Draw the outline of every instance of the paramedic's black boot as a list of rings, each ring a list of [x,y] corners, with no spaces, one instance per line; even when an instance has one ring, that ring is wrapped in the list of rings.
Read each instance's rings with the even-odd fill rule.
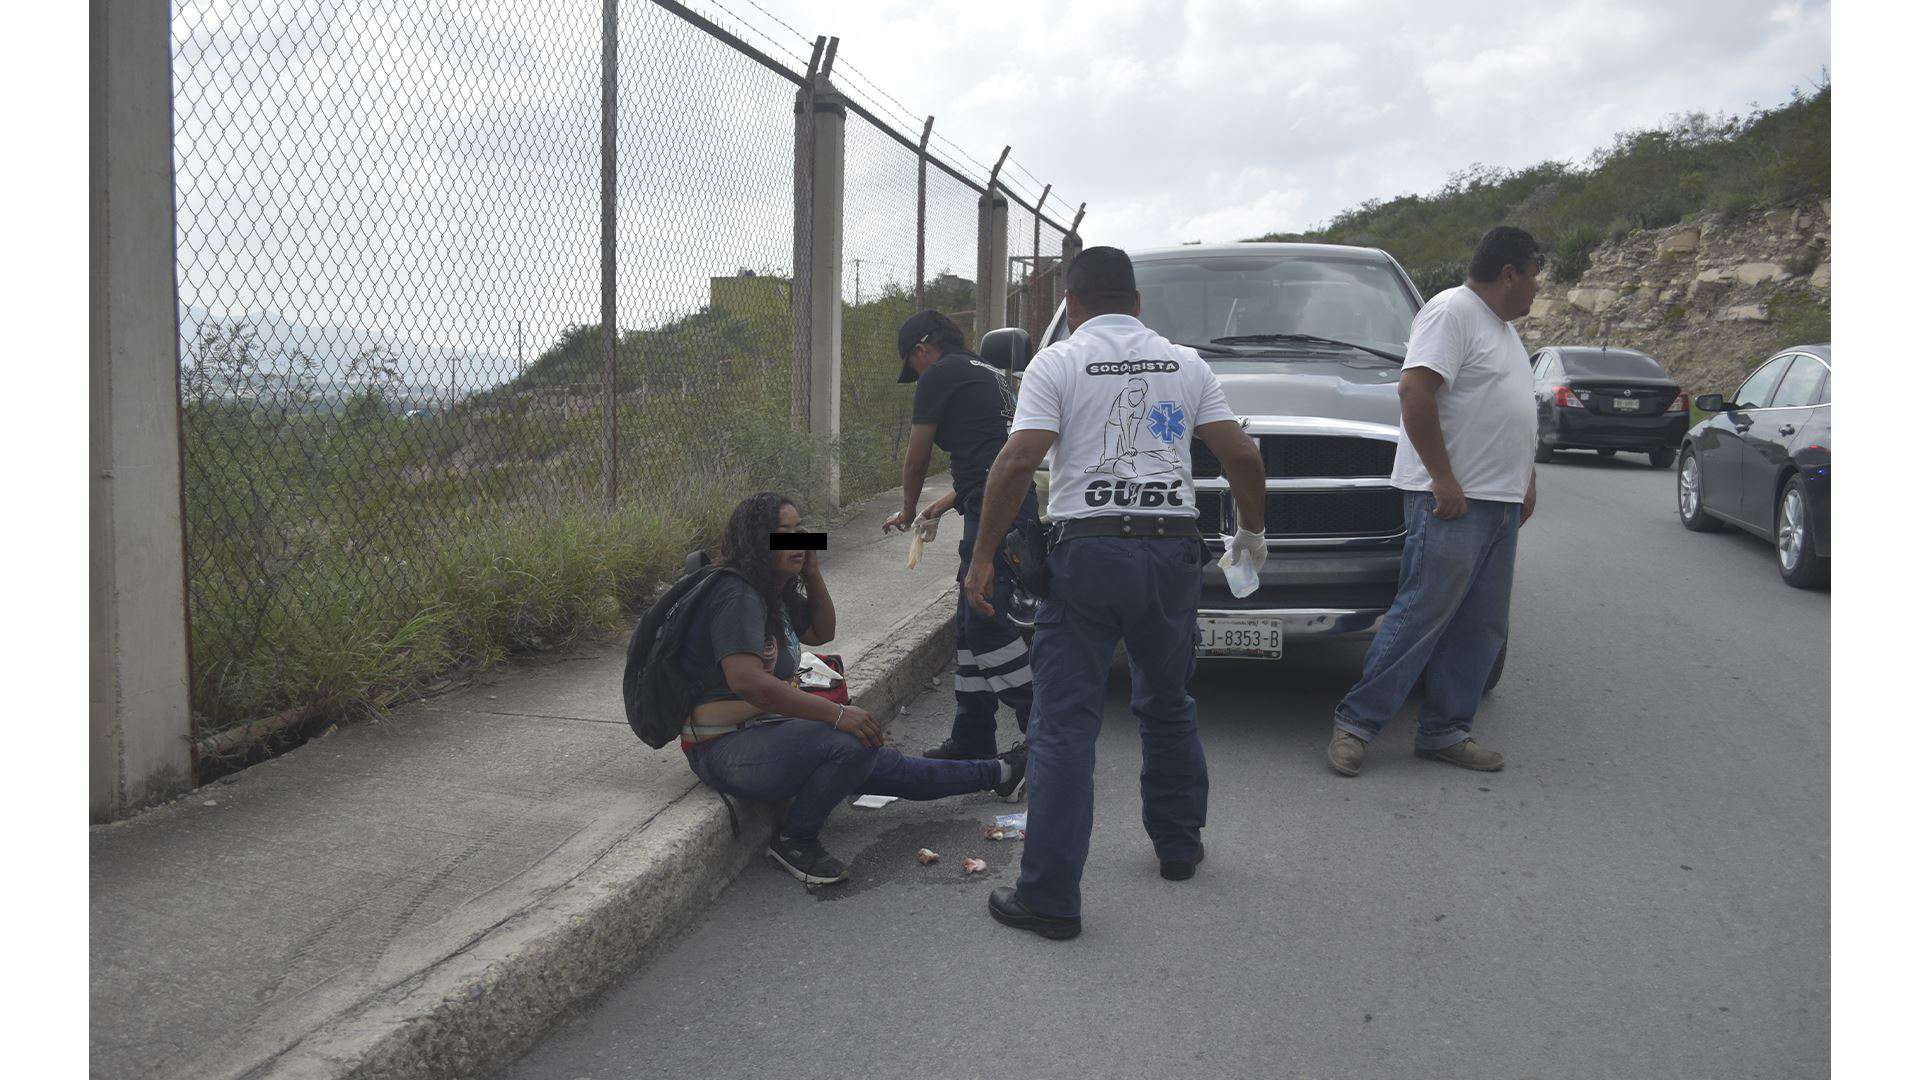
[[[994,746],[990,744],[980,747],[967,746],[959,744],[950,737],[939,745],[924,752],[923,757],[931,759],[948,760],[985,760],[995,758],[996,754]]]

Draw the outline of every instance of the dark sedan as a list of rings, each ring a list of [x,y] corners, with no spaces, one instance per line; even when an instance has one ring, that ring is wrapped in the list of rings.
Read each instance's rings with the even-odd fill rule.
[[[1533,356],[1534,392],[1539,418],[1535,462],[1550,462],[1556,450],[1592,449],[1607,457],[1621,450],[1647,454],[1654,469],[1670,468],[1688,429],[1689,397],[1652,357],[1628,348],[1554,346],[1542,349]]]
[[[1779,572],[1790,585],[1807,589],[1827,582],[1830,564],[1831,346],[1822,344],[1790,347],[1769,358],[1732,395],[1702,394],[1696,404],[1711,416],[1688,432],[1681,450],[1677,491],[1681,522],[1692,531],[1709,532],[1730,523],[1775,543]]]

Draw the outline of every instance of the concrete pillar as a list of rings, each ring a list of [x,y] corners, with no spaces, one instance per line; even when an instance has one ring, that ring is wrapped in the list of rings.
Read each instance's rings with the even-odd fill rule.
[[[977,246],[975,339],[989,331],[1008,325],[1008,201],[994,185],[978,200],[979,218]]]
[[[1056,311],[1066,295],[1066,275],[1074,260],[1083,249],[1083,241],[1077,231],[1070,231],[1063,236],[1061,254],[1058,266],[1058,271],[1053,278],[1053,307]]]
[[[824,440],[838,441],[841,430],[842,285],[844,215],[845,99],[823,76],[798,94],[796,124],[797,171],[806,171],[804,183],[796,182],[796,231],[805,230],[797,239],[795,296],[796,340],[793,393],[796,423],[804,430]],[[841,504],[839,461],[830,458],[823,478],[827,499],[835,508]]]
[[[170,0],[116,0],[92,4],[90,20],[90,255],[90,817],[105,821],[188,788],[192,781],[192,724],[188,698],[173,203]]]

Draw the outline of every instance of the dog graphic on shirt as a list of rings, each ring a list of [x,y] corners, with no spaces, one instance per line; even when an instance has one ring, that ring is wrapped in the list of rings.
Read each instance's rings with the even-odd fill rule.
[[[1141,429],[1148,419],[1150,389],[1144,377],[1132,376],[1113,401],[1105,426],[1102,458],[1099,463],[1086,469],[1086,473],[1104,472],[1128,480],[1179,472],[1180,464],[1176,451],[1166,444],[1141,447]]]

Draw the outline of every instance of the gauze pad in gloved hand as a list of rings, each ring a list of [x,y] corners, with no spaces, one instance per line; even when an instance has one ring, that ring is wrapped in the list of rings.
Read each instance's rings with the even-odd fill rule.
[[[924,550],[925,544],[936,538],[939,518],[919,518],[910,527],[913,534],[908,553],[907,568],[912,569],[916,566]]]
[[[1236,598],[1245,598],[1258,590],[1259,572],[1267,557],[1264,531],[1257,532],[1239,528],[1219,562],[1231,591]]]

